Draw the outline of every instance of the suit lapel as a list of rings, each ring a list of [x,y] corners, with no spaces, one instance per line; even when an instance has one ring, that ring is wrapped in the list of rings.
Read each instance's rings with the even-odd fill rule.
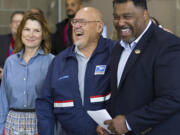
[[[112,57],[111,66],[110,65],[111,69],[111,85],[112,89],[117,89],[117,71],[120,57],[123,50],[123,47],[119,44],[117,44],[113,49],[112,53]]]
[[[136,63],[138,59],[138,58],[142,57],[143,54],[146,47],[147,46],[150,39],[150,37],[152,33],[152,26],[153,28],[152,23],[148,30],[142,37],[136,45],[134,49],[132,51],[128,59],[123,72],[120,82],[118,90],[121,87],[125,79],[130,71],[134,66]]]

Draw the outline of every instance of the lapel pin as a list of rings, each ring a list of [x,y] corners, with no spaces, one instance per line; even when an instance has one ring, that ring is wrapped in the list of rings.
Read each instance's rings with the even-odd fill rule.
[[[136,49],[135,52],[135,54],[140,54],[142,52],[138,49]]]

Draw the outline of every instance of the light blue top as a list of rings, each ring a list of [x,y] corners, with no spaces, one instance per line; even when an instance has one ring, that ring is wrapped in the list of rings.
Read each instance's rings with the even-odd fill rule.
[[[9,57],[7,59],[5,63],[3,74],[3,76],[0,89],[0,135],[4,133],[3,132],[7,115],[9,110],[9,108],[22,109],[35,109],[35,101],[38,96],[42,95],[42,86],[46,76],[48,69],[49,66],[54,56],[51,54],[44,55],[44,51],[40,48],[36,53],[34,57],[32,57],[29,61],[27,65],[24,60],[23,55],[24,50]]]
[[[87,64],[89,60],[89,58],[86,58],[86,57],[77,47],[76,45],[75,50],[76,56],[78,63],[78,75],[79,89],[82,101],[83,106],[84,104],[84,88],[85,76]]]

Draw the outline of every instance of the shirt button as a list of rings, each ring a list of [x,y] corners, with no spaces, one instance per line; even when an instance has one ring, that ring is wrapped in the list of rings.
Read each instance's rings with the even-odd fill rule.
[[[24,78],[24,82],[26,79],[27,78]]]
[[[23,106],[26,107],[26,105]]]
[[[26,94],[26,91],[24,91],[24,94]]]

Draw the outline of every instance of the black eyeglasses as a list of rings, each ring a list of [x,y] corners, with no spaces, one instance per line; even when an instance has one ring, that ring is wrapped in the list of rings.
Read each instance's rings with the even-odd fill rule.
[[[72,26],[74,26],[78,24],[81,26],[84,26],[88,24],[86,23],[99,22],[101,21],[89,21],[82,19],[72,19],[71,22]]]

